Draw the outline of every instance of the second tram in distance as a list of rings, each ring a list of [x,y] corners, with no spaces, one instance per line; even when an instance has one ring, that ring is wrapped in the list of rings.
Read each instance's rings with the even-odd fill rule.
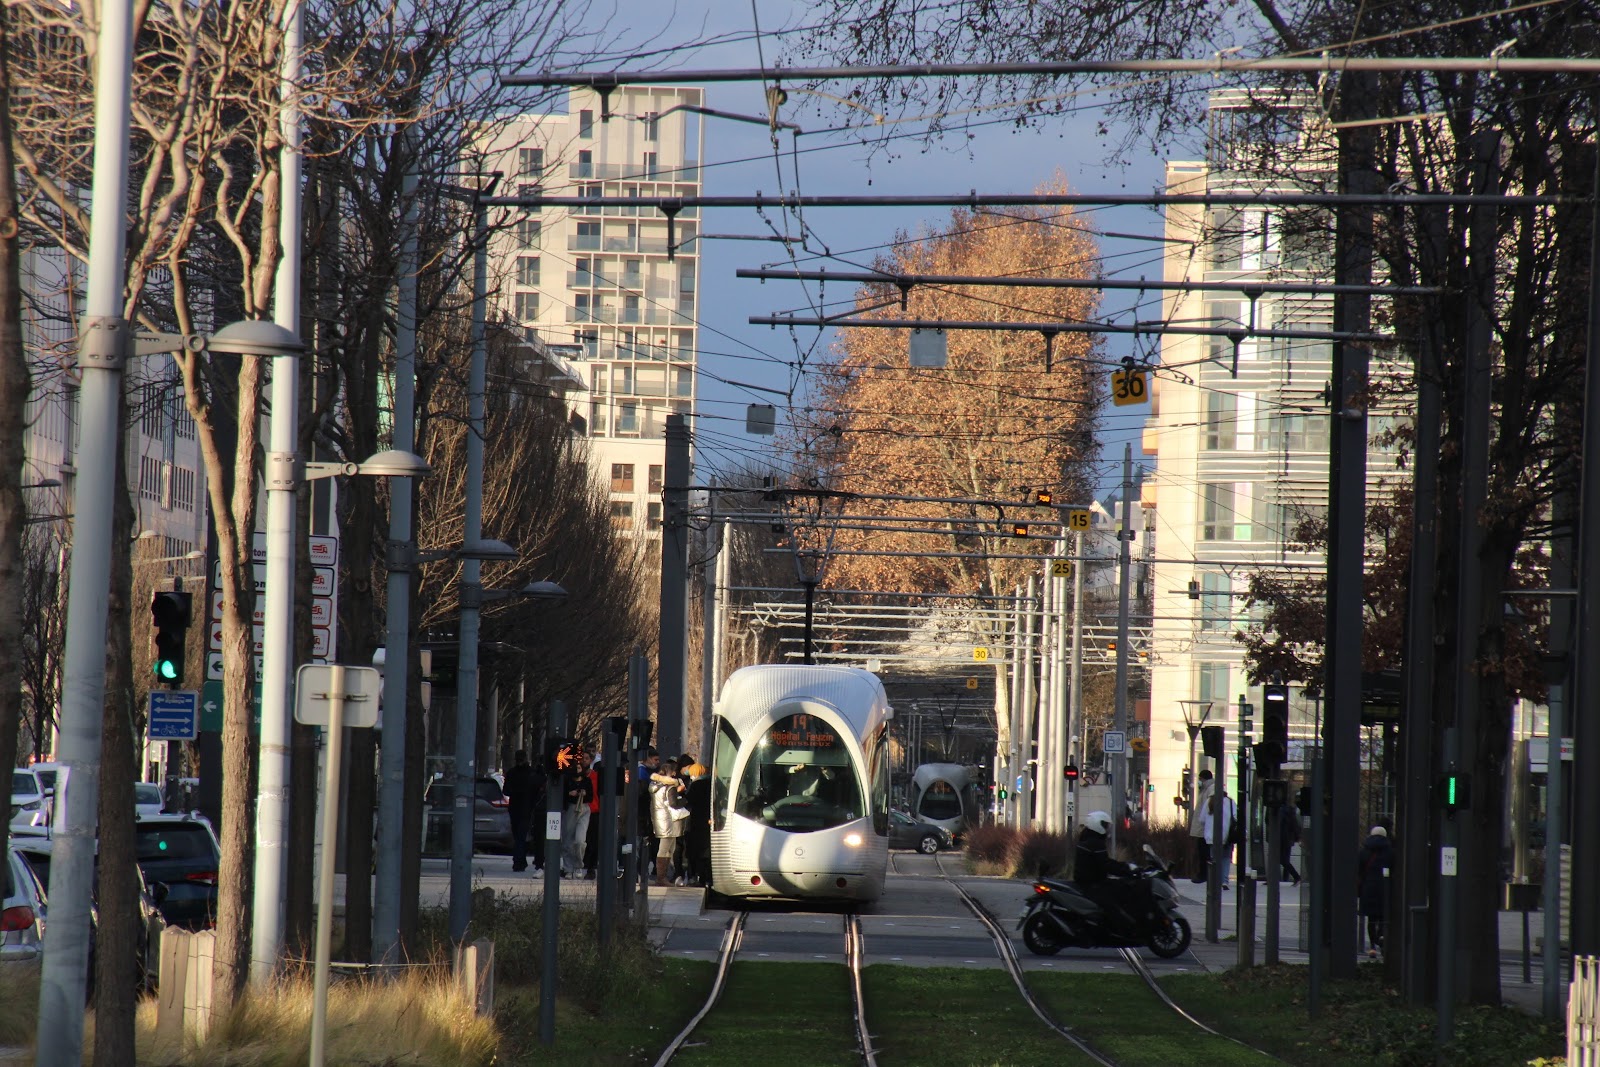
[[[959,842],[967,829],[978,821],[979,809],[976,787],[966,766],[953,763],[929,763],[918,766],[913,775],[912,816],[918,820],[942,827],[950,834],[952,839]]]
[[[879,678],[866,670],[844,666],[766,665],[743,668],[730,676],[715,707],[716,736],[712,770],[712,890],[721,896],[873,901],[883,892],[887,864],[889,776],[888,722],[892,715]]]

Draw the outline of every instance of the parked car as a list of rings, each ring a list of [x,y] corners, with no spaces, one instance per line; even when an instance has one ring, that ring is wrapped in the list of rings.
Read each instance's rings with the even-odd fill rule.
[[[136,816],[136,859],[146,882],[150,886],[165,924],[186,929],[208,929],[215,925],[220,847],[209,823],[201,817],[186,813]]]
[[[0,869],[0,973],[15,965],[32,964],[41,957],[46,915],[44,890],[17,849],[11,846]]]
[[[136,955],[138,966],[137,980],[142,986],[153,987],[158,973],[161,932],[167,925],[161,914],[158,898],[162,891],[151,886],[145,878],[143,870],[135,865],[139,876],[138,892],[140,915],[140,925]],[[40,883],[46,916],[48,912],[48,887],[54,844],[54,837],[25,833],[16,838],[14,848],[23,858]],[[91,938],[89,964],[91,985],[94,971],[94,948],[98,943],[99,911],[98,862],[91,898]]]
[[[914,849],[924,854],[931,855],[954,846],[950,834],[943,827],[918,821],[901,811],[890,810],[890,823],[889,848]]]
[[[511,832],[509,814],[509,802],[499,783],[493,777],[481,776],[476,779],[476,795],[474,807],[474,849],[511,851]],[[436,840],[451,832],[446,828],[453,817],[454,779],[440,776],[430,780],[424,794],[425,816],[425,833]]]
[[[162,814],[164,809],[164,799],[161,787],[155,783],[143,782],[138,782],[134,784],[135,796],[135,808],[137,817]]]
[[[28,768],[17,768],[12,771],[9,821],[12,827],[26,827],[43,824],[48,818],[48,800],[37,776]]]

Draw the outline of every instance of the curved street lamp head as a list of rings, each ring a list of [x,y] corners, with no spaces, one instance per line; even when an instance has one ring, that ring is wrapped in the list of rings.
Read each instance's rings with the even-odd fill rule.
[[[519,591],[524,596],[543,600],[558,601],[565,600],[568,596],[567,590],[558,583],[548,580],[532,581]]]
[[[357,465],[357,473],[370,476],[414,477],[429,474],[432,468],[423,458],[411,452],[395,449],[388,449],[377,453]]]
[[[457,559],[476,560],[482,562],[508,562],[518,559],[518,553],[513,547],[502,541],[495,539],[483,539],[466,543],[452,553]]]
[[[244,320],[226,325],[211,335],[207,342],[207,349],[213,353],[272,357],[296,355],[304,351],[304,345],[296,334],[283,326],[264,320]]]

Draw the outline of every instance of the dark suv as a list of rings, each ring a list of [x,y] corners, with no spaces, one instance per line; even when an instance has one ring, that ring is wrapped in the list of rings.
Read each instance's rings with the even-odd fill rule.
[[[509,816],[509,802],[498,781],[491,777],[484,776],[476,778],[476,794],[474,806],[474,850],[495,850],[509,852],[511,848],[511,832]],[[453,815],[454,778],[439,776],[429,781],[424,797],[426,841],[424,851],[431,853],[448,852]]]
[[[217,883],[220,849],[208,822],[192,815],[165,814],[139,817],[136,823],[136,860],[157,901],[166,924],[192,930],[206,929],[215,925],[217,901]]]

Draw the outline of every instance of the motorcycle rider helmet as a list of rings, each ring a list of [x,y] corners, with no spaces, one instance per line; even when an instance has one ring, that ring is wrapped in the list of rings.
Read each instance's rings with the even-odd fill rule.
[[[1106,811],[1095,811],[1090,813],[1085,817],[1083,825],[1087,828],[1102,835],[1108,834],[1111,827],[1111,818]]]

